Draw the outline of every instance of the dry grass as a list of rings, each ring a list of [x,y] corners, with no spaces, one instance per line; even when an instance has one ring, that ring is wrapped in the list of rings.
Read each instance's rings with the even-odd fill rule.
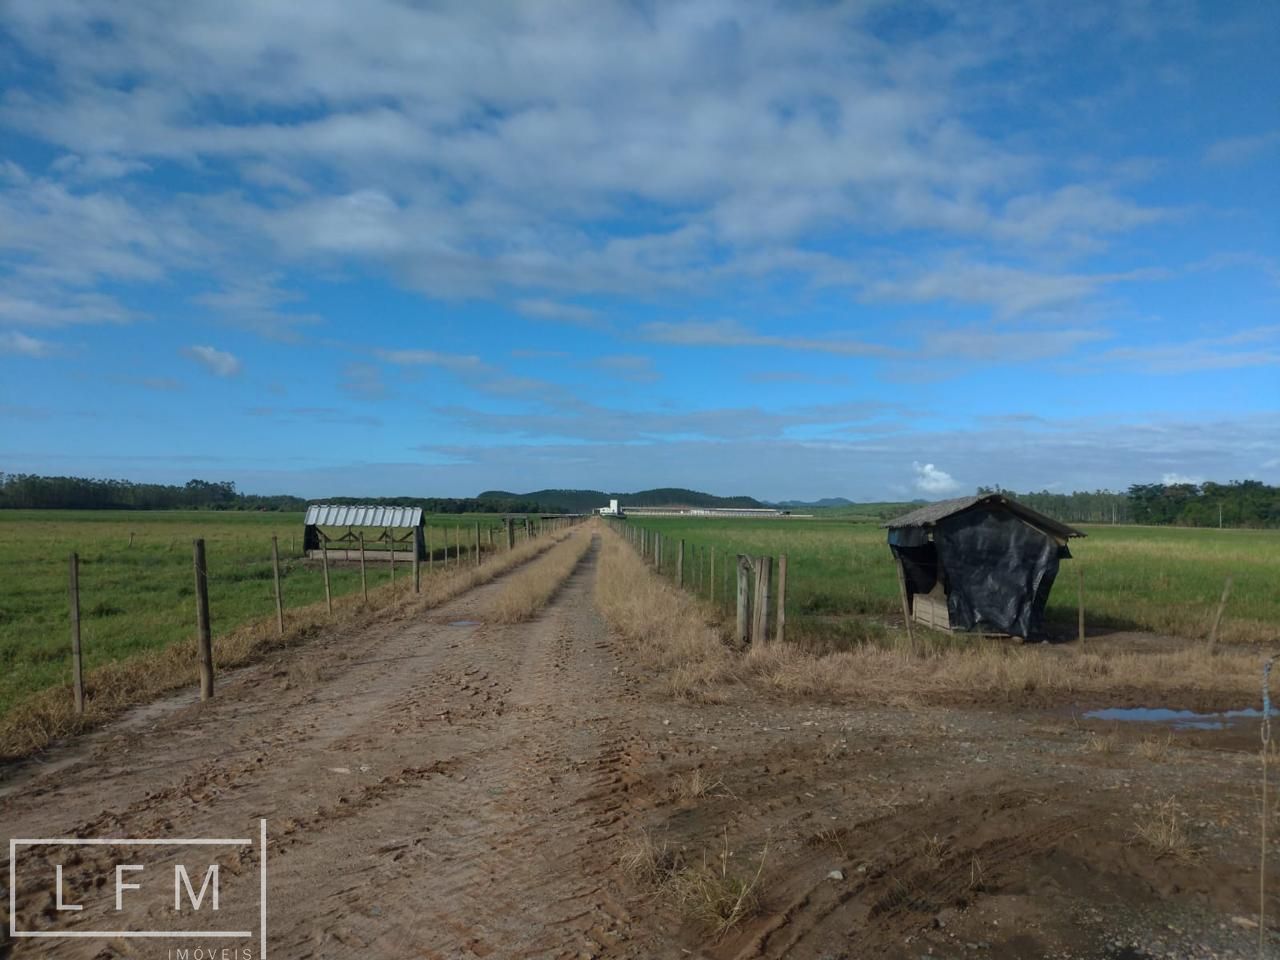
[[[1135,823],[1134,839],[1142,842],[1152,849],[1158,858],[1166,856],[1187,864],[1199,860],[1200,851],[1192,842],[1180,815],[1174,798],[1170,798],[1152,807]]]
[[[1156,737],[1145,738],[1136,745],[1135,750],[1139,755],[1150,761],[1159,762],[1166,760],[1172,747],[1173,739],[1172,733],[1168,733],[1164,738]]]
[[[648,666],[661,670],[670,693],[676,697],[702,701],[717,701],[724,696],[718,687],[734,678],[736,655],[726,646],[711,608],[654,574],[618,535],[607,531],[595,588],[595,601],[608,622],[631,642],[639,658]]]
[[[638,885],[650,887],[660,890],[665,889],[675,876],[686,867],[682,853],[671,846],[668,840],[657,842],[648,831],[641,831],[639,836],[628,842],[620,858],[620,866]]]
[[[749,683],[790,697],[807,696],[900,706],[927,701],[979,700],[1015,703],[1048,698],[1059,700],[1111,696],[1117,691],[1145,690],[1156,700],[1175,697],[1190,707],[1203,696],[1235,696],[1252,703],[1258,683],[1259,654],[1251,649],[1223,648],[1211,657],[1203,643],[1151,652],[1109,648],[1103,643],[1058,646],[1024,645],[1008,641],[950,636],[918,629],[915,650],[908,649],[903,631],[895,631],[902,643],[870,643],[837,652],[817,652],[792,645],[755,647],[740,655],[728,645],[719,612],[655,574],[616,533],[607,530],[596,592],[597,604],[613,626],[633,642],[645,663],[660,670],[671,693],[679,698],[717,702],[724,699],[735,683]]]
[[[1118,735],[1113,731],[1103,733],[1091,732],[1085,742],[1085,751],[1107,755],[1115,753],[1118,745]]]
[[[753,873],[739,873],[734,864],[726,832],[719,852],[710,859],[705,850],[701,862],[691,863],[667,841],[658,842],[645,830],[639,837],[630,842],[620,858],[621,866],[638,884],[650,888],[656,896],[667,901],[684,916],[705,926],[714,938],[718,939],[760,911],[759,893],[767,854],[767,847],[762,853]]]
[[[494,622],[511,624],[530,620],[555,594],[572,573],[591,546],[592,538],[588,531],[571,536],[550,551],[546,556],[509,580],[483,618]]]
[[[158,650],[149,651],[90,671],[86,678],[86,709],[84,715],[75,714],[70,686],[45,689],[16,704],[0,721],[0,761],[19,759],[43,749],[52,742],[102,725],[131,707],[198,682],[195,640],[191,637]],[[357,594],[334,599],[334,616],[328,616],[323,602],[287,611],[285,634],[278,635],[274,615],[245,625],[214,640],[214,662],[217,670],[247,665],[274,651],[305,643],[323,631],[407,617],[439,605],[526,562],[551,548],[559,541],[549,537],[519,544],[515,549],[495,555],[480,566],[423,576],[421,594],[412,593],[411,578],[371,590],[367,606]],[[287,682],[304,682],[305,668],[299,667]]]
[[[684,801],[689,801],[701,799],[705,797],[733,797],[721,779],[712,779],[705,775],[701,769],[694,769],[688,775],[675,777],[669,792],[673,799]]]

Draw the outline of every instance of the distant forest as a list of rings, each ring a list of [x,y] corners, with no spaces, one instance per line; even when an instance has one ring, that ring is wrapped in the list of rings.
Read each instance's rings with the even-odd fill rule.
[[[1001,492],[1050,517],[1066,522],[1127,523],[1176,526],[1271,528],[1280,527],[1280,488],[1251,480],[1226,483],[1134,484],[1124,493],[1101,491],[1064,494],[1045,491],[1020,493],[998,488],[979,487],[978,493]]]
[[[663,505],[677,503],[693,506],[759,507],[764,505],[750,497],[719,497],[690,490],[667,488],[624,494],[587,490],[541,490],[523,494],[489,490],[474,498],[381,497],[377,498],[330,497],[309,500],[287,495],[263,496],[237,492],[234,483],[192,480],[181,486],[140,483],[122,480],[57,477],[0,473],[0,509],[180,509],[275,511],[303,511],[309,503],[418,506],[428,513],[583,513],[607,504],[612,497],[633,505]]]
[[[429,513],[583,513],[604,505],[612,498],[633,506],[682,505],[712,507],[761,507],[766,505],[750,496],[721,497],[682,488],[661,488],[631,493],[550,489],[521,494],[489,490],[473,498],[361,498],[339,497],[308,500],[288,495],[264,496],[237,492],[234,483],[192,480],[183,485],[136,483],[131,481],[0,473],[0,509],[187,509],[277,511],[303,511],[309,502],[382,505],[387,504],[419,506]],[[1123,493],[1104,491],[1070,493],[1022,492],[980,486],[978,493],[1002,492],[1049,516],[1067,522],[1122,523],[1208,527],[1280,527],[1280,488],[1249,480],[1228,483],[1178,484],[1135,484]]]

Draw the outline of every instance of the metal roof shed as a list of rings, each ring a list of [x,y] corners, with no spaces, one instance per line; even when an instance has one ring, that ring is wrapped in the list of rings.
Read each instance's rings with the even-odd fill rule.
[[[995,633],[1028,638],[1041,630],[1047,599],[1061,560],[1070,556],[1066,541],[1085,534],[1000,494],[987,494],[933,503],[888,522],[888,543],[900,570],[906,610],[912,619],[938,629]]]
[[[316,504],[308,506],[304,522],[304,549],[309,557],[319,556],[322,551],[322,542],[331,559],[359,559],[356,543],[360,537],[355,528],[381,529],[373,543],[385,544],[385,548],[369,551],[367,557],[372,560],[409,560],[425,558],[424,539],[421,534],[423,519],[423,508],[404,506],[355,506]],[[338,535],[332,531],[346,529]]]

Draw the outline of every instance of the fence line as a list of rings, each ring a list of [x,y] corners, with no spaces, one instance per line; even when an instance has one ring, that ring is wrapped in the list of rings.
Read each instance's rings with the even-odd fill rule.
[[[674,585],[706,600],[726,613],[733,612],[736,640],[740,646],[769,644],[771,633],[775,643],[785,643],[787,571],[787,555],[777,557],[777,591],[773,593],[775,558],[767,555],[757,556],[737,555],[737,586],[734,592],[729,589],[729,563],[727,557],[720,564],[725,583],[717,583],[715,546],[691,545],[683,538],[668,538],[659,531],[615,520],[613,528],[636,553],[660,575],[671,579]],[[721,600],[717,602],[717,586]]]
[[[201,700],[208,700],[214,696],[215,676],[209,591],[209,571],[205,538],[195,538],[192,542],[192,558],[194,581],[196,650]],[[68,594],[73,698],[76,714],[83,714],[86,706],[83,659],[81,607],[80,556],[74,551],[68,554]],[[527,542],[563,531],[583,521],[584,517],[564,517],[546,518],[533,525],[526,516],[522,528],[522,537],[516,538],[518,525],[513,518],[504,518],[509,550],[514,549],[517,541]],[[285,629],[285,608],[278,535],[272,534],[270,552],[277,634],[283,636]],[[434,570],[434,553],[430,548],[430,525],[414,529],[413,592],[419,594],[421,587],[421,558],[424,553]],[[327,545],[330,538],[320,532],[320,561],[327,615],[332,616],[334,596]],[[493,526],[489,528],[489,550],[483,547],[479,523],[474,523],[474,547],[469,544],[465,549],[473,554],[474,567],[480,567],[484,554],[493,554]],[[369,603],[365,542],[362,530],[356,537],[359,545],[360,592],[363,604]],[[462,568],[464,550],[459,525],[454,554],[455,568]],[[394,591],[395,549],[392,543],[388,586]],[[448,545],[446,536],[444,569],[447,570]],[[292,558],[307,561],[306,556]]]

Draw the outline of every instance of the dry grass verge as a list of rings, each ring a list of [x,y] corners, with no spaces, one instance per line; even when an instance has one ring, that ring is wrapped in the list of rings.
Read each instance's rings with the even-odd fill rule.
[[[150,651],[92,670],[86,677],[86,712],[76,715],[69,685],[44,690],[17,704],[0,721],[0,762],[24,758],[46,747],[53,741],[98,727],[133,706],[198,683],[196,648],[193,636],[159,650]],[[278,635],[274,614],[214,639],[214,661],[218,670],[250,664],[275,651],[304,643],[324,630],[405,618],[442,604],[521,565],[548,550],[564,538],[526,541],[511,551],[500,553],[478,566],[423,577],[421,594],[412,594],[411,578],[371,590],[367,606],[358,594],[334,599],[334,615],[328,616],[323,602],[288,610],[284,635]]]
[[[591,547],[592,539],[590,531],[585,531],[559,544],[542,559],[511,579],[498,596],[484,618],[493,622],[510,624],[530,620],[551,599],[573,572]]]
[[[718,688],[733,677],[737,656],[726,646],[710,607],[655,574],[616,533],[606,532],[595,589],[596,604],[610,624],[631,641],[639,658],[647,665],[663,671],[669,691],[678,697],[702,700],[720,699]]]
[[[1261,657],[1257,650],[1222,648],[1212,657],[1202,643],[1160,652],[1107,649],[1105,642],[1051,647],[988,639],[947,637],[933,644],[931,632],[922,630],[913,653],[904,641],[887,647],[871,643],[840,652],[818,653],[792,645],[757,647],[741,655],[726,645],[717,612],[655,574],[617,534],[606,530],[595,599],[610,623],[636,645],[641,658],[650,666],[661,668],[673,695],[705,700],[722,700],[729,683],[745,682],[789,696],[818,696],[900,706],[923,700],[950,702],[969,700],[1019,702],[1051,700],[1100,699],[1142,690],[1153,698],[1239,697],[1241,705],[1255,701]]]

